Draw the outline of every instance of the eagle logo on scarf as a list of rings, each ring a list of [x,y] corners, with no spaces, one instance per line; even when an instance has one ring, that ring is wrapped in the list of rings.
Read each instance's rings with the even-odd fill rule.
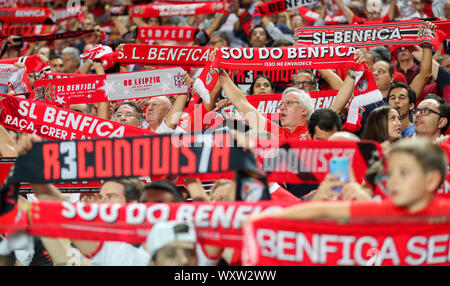
[[[183,75],[182,77],[181,73],[176,73],[178,74],[174,75],[174,82],[176,87],[181,88],[182,84]]]
[[[365,78],[361,78],[358,82],[356,88],[357,86],[357,90],[361,92],[365,92],[366,91],[368,87],[368,83],[366,79]]]
[[[51,101],[52,103],[52,99],[50,94],[52,89],[56,88],[54,86],[52,87],[50,83],[49,83],[46,88],[44,86],[40,86],[35,89],[35,93],[36,97],[39,101],[44,101],[44,95],[50,103]]]

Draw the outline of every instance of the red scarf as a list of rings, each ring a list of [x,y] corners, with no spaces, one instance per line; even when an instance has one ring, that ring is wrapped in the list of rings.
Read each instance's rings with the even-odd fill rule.
[[[166,95],[172,95],[183,94],[187,92],[187,87],[182,84],[183,72],[182,68],[172,68],[168,69],[159,69],[143,71],[100,75],[89,75],[64,78],[37,80],[35,82],[35,100],[43,101],[52,104],[61,105],[65,105],[81,103],[89,103],[138,98]]]
[[[42,35],[51,34],[57,31],[58,27],[55,25],[45,25],[40,24],[36,25],[4,25],[3,28],[3,32],[5,36],[6,37],[10,35],[20,35],[25,37],[29,36]]]
[[[338,65],[341,67],[355,67],[354,55],[355,49],[351,47],[333,47],[321,46],[319,47],[291,47],[269,48],[223,48],[218,51],[213,66],[231,70],[263,70],[272,69],[281,70],[306,68],[319,69],[334,68]],[[123,64],[139,64],[144,65],[167,66],[174,65],[178,66],[203,67],[208,61],[210,52],[213,48],[205,47],[171,46],[141,45],[125,44],[123,50],[119,54],[117,61]]]
[[[342,222],[320,222],[287,220],[276,218],[265,218],[253,222],[244,228],[244,241],[244,265],[288,266],[335,265],[339,266],[350,265],[364,266],[421,265],[450,265],[448,258],[448,235],[449,223],[432,224],[424,222],[412,224],[397,222],[382,224],[342,224]]]
[[[389,23],[365,25],[346,25],[330,27],[331,26],[307,27],[301,27],[296,30],[296,35],[298,36],[297,45],[315,46],[316,45],[346,45],[356,47],[368,47],[390,45],[416,45],[424,43],[429,43],[437,50],[443,39],[445,39],[445,33],[441,31],[429,29],[425,21],[415,20],[404,21]]]
[[[7,23],[42,23],[51,16],[51,10],[47,8],[0,8],[0,21]]]
[[[198,241],[203,244],[217,245],[223,247],[241,247],[243,239],[241,229],[242,222],[246,221],[252,213],[256,214],[269,209],[275,210],[293,203],[260,202],[256,203],[234,202],[227,203],[219,202],[214,204],[208,203],[169,203],[147,204],[71,204],[66,202],[44,201],[32,202],[29,225],[25,226],[28,232],[34,235],[69,238],[73,240],[81,239],[86,240],[121,241],[132,243],[144,243],[153,224],[159,220],[186,220],[193,221],[196,227]]]
[[[151,4],[147,5],[136,5],[130,7],[131,11],[130,16],[133,17],[141,17],[145,18],[152,17],[161,17],[184,16],[190,16],[202,14],[209,14],[222,13],[226,11],[225,6],[226,2],[212,2],[208,3],[198,3],[182,4],[160,5],[155,5]]]
[[[69,140],[90,138],[139,136],[145,134],[150,135],[154,133],[142,128],[122,124],[112,121],[72,111],[43,103],[4,94],[0,99],[0,124],[7,128],[13,129],[25,133],[34,133],[41,137],[51,140]]]
[[[197,28],[195,27],[184,27],[178,26],[174,27],[168,26],[140,26],[138,28],[137,39],[144,43],[148,43],[152,40],[164,40],[184,42],[193,42]]]
[[[363,141],[359,142],[349,141],[300,140],[296,139],[282,140],[273,139],[271,140],[259,140],[255,152],[257,160],[257,167],[267,173],[267,182],[272,182],[298,184],[320,184],[324,178],[329,172],[329,160],[333,157],[347,157],[354,172],[355,178],[357,182],[361,182],[368,168],[373,160],[382,157],[381,147],[377,142],[371,141]]]

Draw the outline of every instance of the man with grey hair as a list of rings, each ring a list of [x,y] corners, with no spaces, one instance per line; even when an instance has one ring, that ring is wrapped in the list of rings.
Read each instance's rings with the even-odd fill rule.
[[[76,48],[70,47],[65,47],[62,52],[62,56],[64,67],[64,72],[67,73],[75,73],[78,69],[80,65],[80,56],[79,52]]]
[[[260,131],[267,131],[276,137],[281,139],[294,138],[298,138],[302,140],[310,138],[307,127],[310,116],[313,111],[314,107],[313,101],[307,92],[294,87],[287,88],[282,94],[282,98],[278,105],[280,109],[280,118],[281,126],[267,119],[253,106],[249,103],[246,97],[230,78],[226,72],[222,71],[219,76],[219,81],[225,94],[231,102],[245,118],[251,128]]]

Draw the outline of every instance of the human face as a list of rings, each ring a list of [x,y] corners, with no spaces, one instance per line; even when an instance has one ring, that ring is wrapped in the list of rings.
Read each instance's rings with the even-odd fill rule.
[[[400,61],[406,61],[413,60],[413,56],[410,50],[406,47],[400,47],[396,52],[397,56],[397,60]]]
[[[150,124],[154,123],[161,124],[165,117],[169,111],[169,108],[165,101],[162,98],[154,97],[149,100],[149,103],[146,112],[146,119]]]
[[[392,78],[389,73],[389,64],[386,64],[388,63],[381,61],[377,61],[379,62],[374,63],[372,67],[372,72],[374,76],[377,86],[380,91],[384,91],[388,90],[392,81]]]
[[[174,197],[172,194],[165,190],[151,189],[153,190],[145,190],[142,194],[141,199],[140,197],[140,202],[145,203],[165,203],[174,202]]]
[[[261,77],[256,79],[253,89],[253,93],[254,95],[265,94],[273,94],[273,91],[270,82],[265,78]]]
[[[151,26],[159,26],[160,24],[159,19],[156,17],[150,17],[148,21],[148,25]]]
[[[291,20],[291,25],[294,31],[297,28],[305,26],[304,25],[304,24],[300,15],[295,15],[297,16],[293,16]]]
[[[409,103],[408,91],[404,88],[399,87],[399,88],[392,89],[389,95],[388,96],[388,104],[395,107],[398,111],[400,115],[401,120],[402,119],[409,115],[409,110],[413,109],[414,105],[413,103]]]
[[[314,137],[313,135],[312,139],[317,140],[328,140],[328,138],[332,135],[337,132],[337,128],[335,127],[330,131],[326,131],[321,129],[317,126],[315,126]]]
[[[313,84],[313,79],[311,75],[307,73],[299,73],[294,76],[294,82],[293,86],[297,88],[308,92],[311,91],[315,90],[315,86]]]
[[[69,109],[73,111],[78,112],[85,114],[89,114],[88,111],[88,109],[87,104],[73,104],[69,106]]]
[[[280,121],[282,126],[286,128],[293,129],[302,124],[305,124],[303,118],[307,117],[309,111],[305,107],[300,104],[298,97],[294,94],[288,92],[282,99],[279,104],[280,110]]]
[[[445,58],[447,59],[442,60],[441,65],[447,69],[449,72],[450,70],[450,58]]]
[[[38,54],[39,56],[43,56],[47,58],[48,59],[50,55],[50,48],[46,47],[41,47],[43,48],[39,49]]]
[[[401,138],[402,124],[401,126],[400,117],[398,111],[395,109],[390,109],[388,115],[388,133],[389,141],[392,142],[397,140]]]
[[[195,248],[195,243],[191,242],[181,241],[176,241],[168,244],[158,250],[155,261],[151,261],[151,265],[158,266],[198,266],[198,262],[196,253]]]
[[[127,105],[121,105],[117,110],[114,117],[116,122],[117,122],[128,125],[139,127],[141,126],[141,122],[138,119],[137,112],[134,107]]]
[[[62,55],[62,56],[64,68],[64,72],[67,73],[74,73],[77,71],[79,62],[74,59],[73,60],[72,54],[68,53],[66,53]]]
[[[223,185],[221,186],[216,188],[213,193],[211,197],[211,199],[213,202],[222,201],[233,201],[235,200],[234,196],[235,194],[233,191],[233,190],[230,185]]]
[[[99,203],[126,203],[125,191],[125,187],[121,184],[116,182],[111,181],[103,184],[100,190],[98,199]]]
[[[420,12],[424,10],[425,3],[423,3],[419,0],[413,0],[413,5],[416,11]]]
[[[415,113],[414,125],[415,133],[420,136],[428,137],[432,139],[437,138],[440,134],[440,128],[439,126],[441,122],[441,118],[436,112],[439,113],[439,106],[438,102],[432,99],[427,99],[420,102],[416,109],[421,109],[428,108],[434,112],[430,112],[428,115],[424,115],[421,113]]]
[[[268,39],[267,40],[267,35],[265,31],[262,27],[257,27],[251,32],[250,43],[251,47],[265,47],[267,43]]]
[[[50,61],[50,68],[52,73],[63,73],[64,71],[64,63],[62,59],[60,58],[55,58]]]
[[[447,20],[449,20],[450,18],[450,2],[446,2],[444,6],[444,15]]]
[[[55,49],[59,52],[57,53],[61,54],[63,49],[69,46],[69,44],[66,39],[57,39],[53,41],[53,43],[55,47]]]
[[[388,177],[387,182],[387,187],[392,198],[394,205],[408,209],[413,212],[418,211],[427,205],[429,198],[427,192],[433,191],[428,181],[430,174],[426,174],[415,157],[409,153],[403,152],[396,152],[388,156],[388,162],[387,173]]]
[[[226,41],[222,40],[218,35],[211,37],[208,43],[208,46],[217,47],[217,48],[221,48],[226,46]]]

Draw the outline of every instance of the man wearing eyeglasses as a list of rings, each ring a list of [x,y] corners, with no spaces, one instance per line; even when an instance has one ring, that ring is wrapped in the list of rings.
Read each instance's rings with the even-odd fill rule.
[[[123,102],[118,105],[115,109],[114,114],[114,119],[116,122],[124,124],[138,127],[142,127],[142,124],[144,120],[142,111],[141,109],[136,103],[126,101],[128,102]]]
[[[253,106],[249,103],[246,97],[230,78],[226,72],[222,71],[219,76],[219,81],[225,94],[231,102],[246,119],[251,128],[260,131],[267,131],[280,139],[295,138],[302,140],[310,138],[307,127],[310,116],[314,108],[314,104],[309,94],[304,91],[294,87],[289,87],[283,92],[281,100],[278,105],[280,112],[280,118],[281,126],[267,119]]]
[[[433,141],[439,138],[443,134],[445,133],[447,129],[450,122],[449,120],[450,114],[449,104],[445,103],[441,104],[435,99],[425,99],[419,103],[417,107],[414,111],[415,116],[414,123],[414,127],[416,135],[422,137],[427,137]]]

